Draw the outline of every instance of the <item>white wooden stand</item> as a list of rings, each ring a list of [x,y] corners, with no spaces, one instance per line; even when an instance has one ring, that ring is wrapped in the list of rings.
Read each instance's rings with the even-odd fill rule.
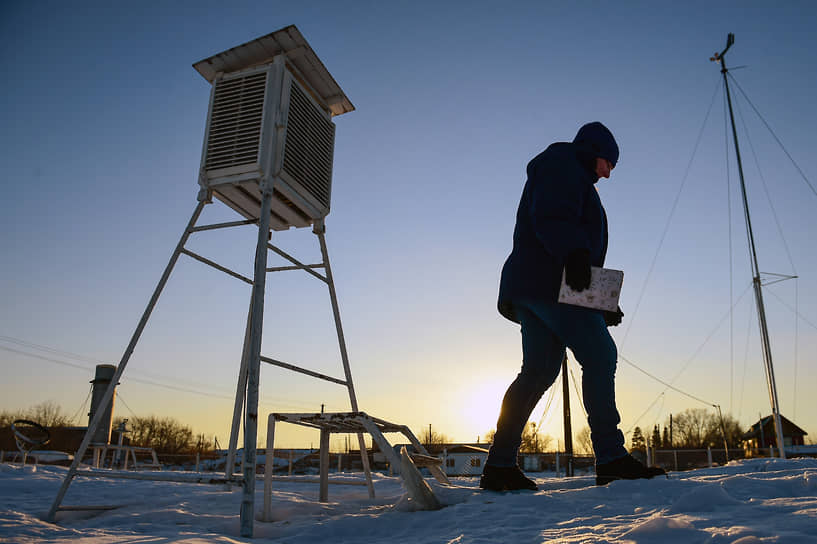
[[[329,440],[331,433],[358,434],[369,433],[389,462],[390,468],[399,471],[402,463],[400,458],[384,435],[388,433],[401,433],[406,437],[419,454],[416,458],[417,463],[427,467],[438,482],[448,485],[450,482],[440,466],[441,460],[429,456],[427,451],[407,426],[395,424],[370,416],[363,412],[345,412],[341,413],[273,413],[268,416],[267,439],[267,462],[265,466],[263,520],[269,521],[273,520],[271,509],[271,493],[273,477],[273,462],[275,426],[276,421],[290,423],[320,430],[320,475],[319,502],[328,502]],[[419,486],[411,485],[412,481],[403,474],[407,490],[412,498],[419,499],[414,494],[421,495],[416,491]],[[361,450],[362,459],[366,459],[364,466],[368,466],[368,457],[364,445]],[[372,488],[370,472],[366,471],[367,485]],[[408,460],[411,465],[410,470],[416,470],[415,460]]]

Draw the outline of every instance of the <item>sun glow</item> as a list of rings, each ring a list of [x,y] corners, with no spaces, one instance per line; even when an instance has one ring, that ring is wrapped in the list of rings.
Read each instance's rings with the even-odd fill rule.
[[[462,404],[465,408],[463,413],[462,432],[475,438],[479,436],[481,441],[485,443],[487,433],[495,428],[503,397],[509,383],[500,379],[492,379],[469,384],[462,394]]]

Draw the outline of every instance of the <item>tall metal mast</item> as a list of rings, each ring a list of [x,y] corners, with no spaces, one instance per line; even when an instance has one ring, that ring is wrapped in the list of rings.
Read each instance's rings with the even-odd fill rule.
[[[725,49],[721,53],[716,52],[710,60],[720,63],[726,94],[740,179],[742,199],[751,259],[753,279],[753,284],[758,316],[766,377],[773,417],[779,456],[785,459],[785,453],[777,392],[774,374],[771,349],[770,344],[764,304],[762,294],[762,286],[749,210],[743,169],[732,105],[727,74],[728,70],[725,63],[724,56],[729,49],[734,43],[734,34],[729,32]]]

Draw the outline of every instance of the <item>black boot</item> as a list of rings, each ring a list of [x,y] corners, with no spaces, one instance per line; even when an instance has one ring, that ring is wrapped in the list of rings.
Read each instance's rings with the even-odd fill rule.
[[[608,463],[600,464],[596,466],[596,485],[605,485],[614,480],[626,479],[630,480],[643,478],[647,479],[666,474],[665,470],[655,466],[647,467],[629,454]]]
[[[500,467],[485,465],[480,482],[480,488],[488,490],[497,491],[532,490],[534,491],[538,489],[535,483],[530,479],[525,476],[518,466],[508,467]]]

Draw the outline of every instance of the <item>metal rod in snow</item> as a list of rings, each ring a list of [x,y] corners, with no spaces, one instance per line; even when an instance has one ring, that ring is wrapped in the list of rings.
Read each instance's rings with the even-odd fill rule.
[[[725,458],[728,463],[729,461],[729,448],[727,439],[726,434],[726,430],[724,422],[720,405],[714,405],[717,409],[719,417],[720,425],[721,430],[724,443]]]
[[[166,284],[188,238],[207,201],[200,199],[155,289],[152,296],[120,361],[108,387],[100,403],[101,406],[107,406],[112,400],[116,386],[120,379],[163,289]],[[53,523],[56,521],[56,514],[84,455],[95,433],[103,418],[105,410],[98,410],[89,423],[88,428],[75,456],[50,509],[46,516],[46,521]]]
[[[751,257],[753,281],[763,352],[764,365],[772,410],[779,453],[780,458],[785,458],[785,453],[776,386],[774,375],[772,356],[763,300],[761,280],[749,209],[743,169],[727,74],[728,70],[725,63],[724,55],[734,43],[734,34],[729,32],[725,49],[720,53],[716,53],[710,60],[720,62],[724,82],[731,124],[733,139],[738,167],[744,213]]]
[[[321,220],[314,223],[313,232],[318,236],[326,276],[325,280],[328,286],[336,329],[351,407],[355,413],[359,410],[352,378],[346,345],[340,317],[339,306],[325,239],[325,223]],[[372,481],[368,457],[363,433],[357,433],[358,441],[361,454],[361,458],[370,498],[374,498],[375,493]]]
[[[563,356],[562,367],[563,405],[564,436],[566,460],[566,470],[565,475],[569,477],[573,475],[573,452],[572,431],[570,407],[570,402],[568,378],[567,355]]]

